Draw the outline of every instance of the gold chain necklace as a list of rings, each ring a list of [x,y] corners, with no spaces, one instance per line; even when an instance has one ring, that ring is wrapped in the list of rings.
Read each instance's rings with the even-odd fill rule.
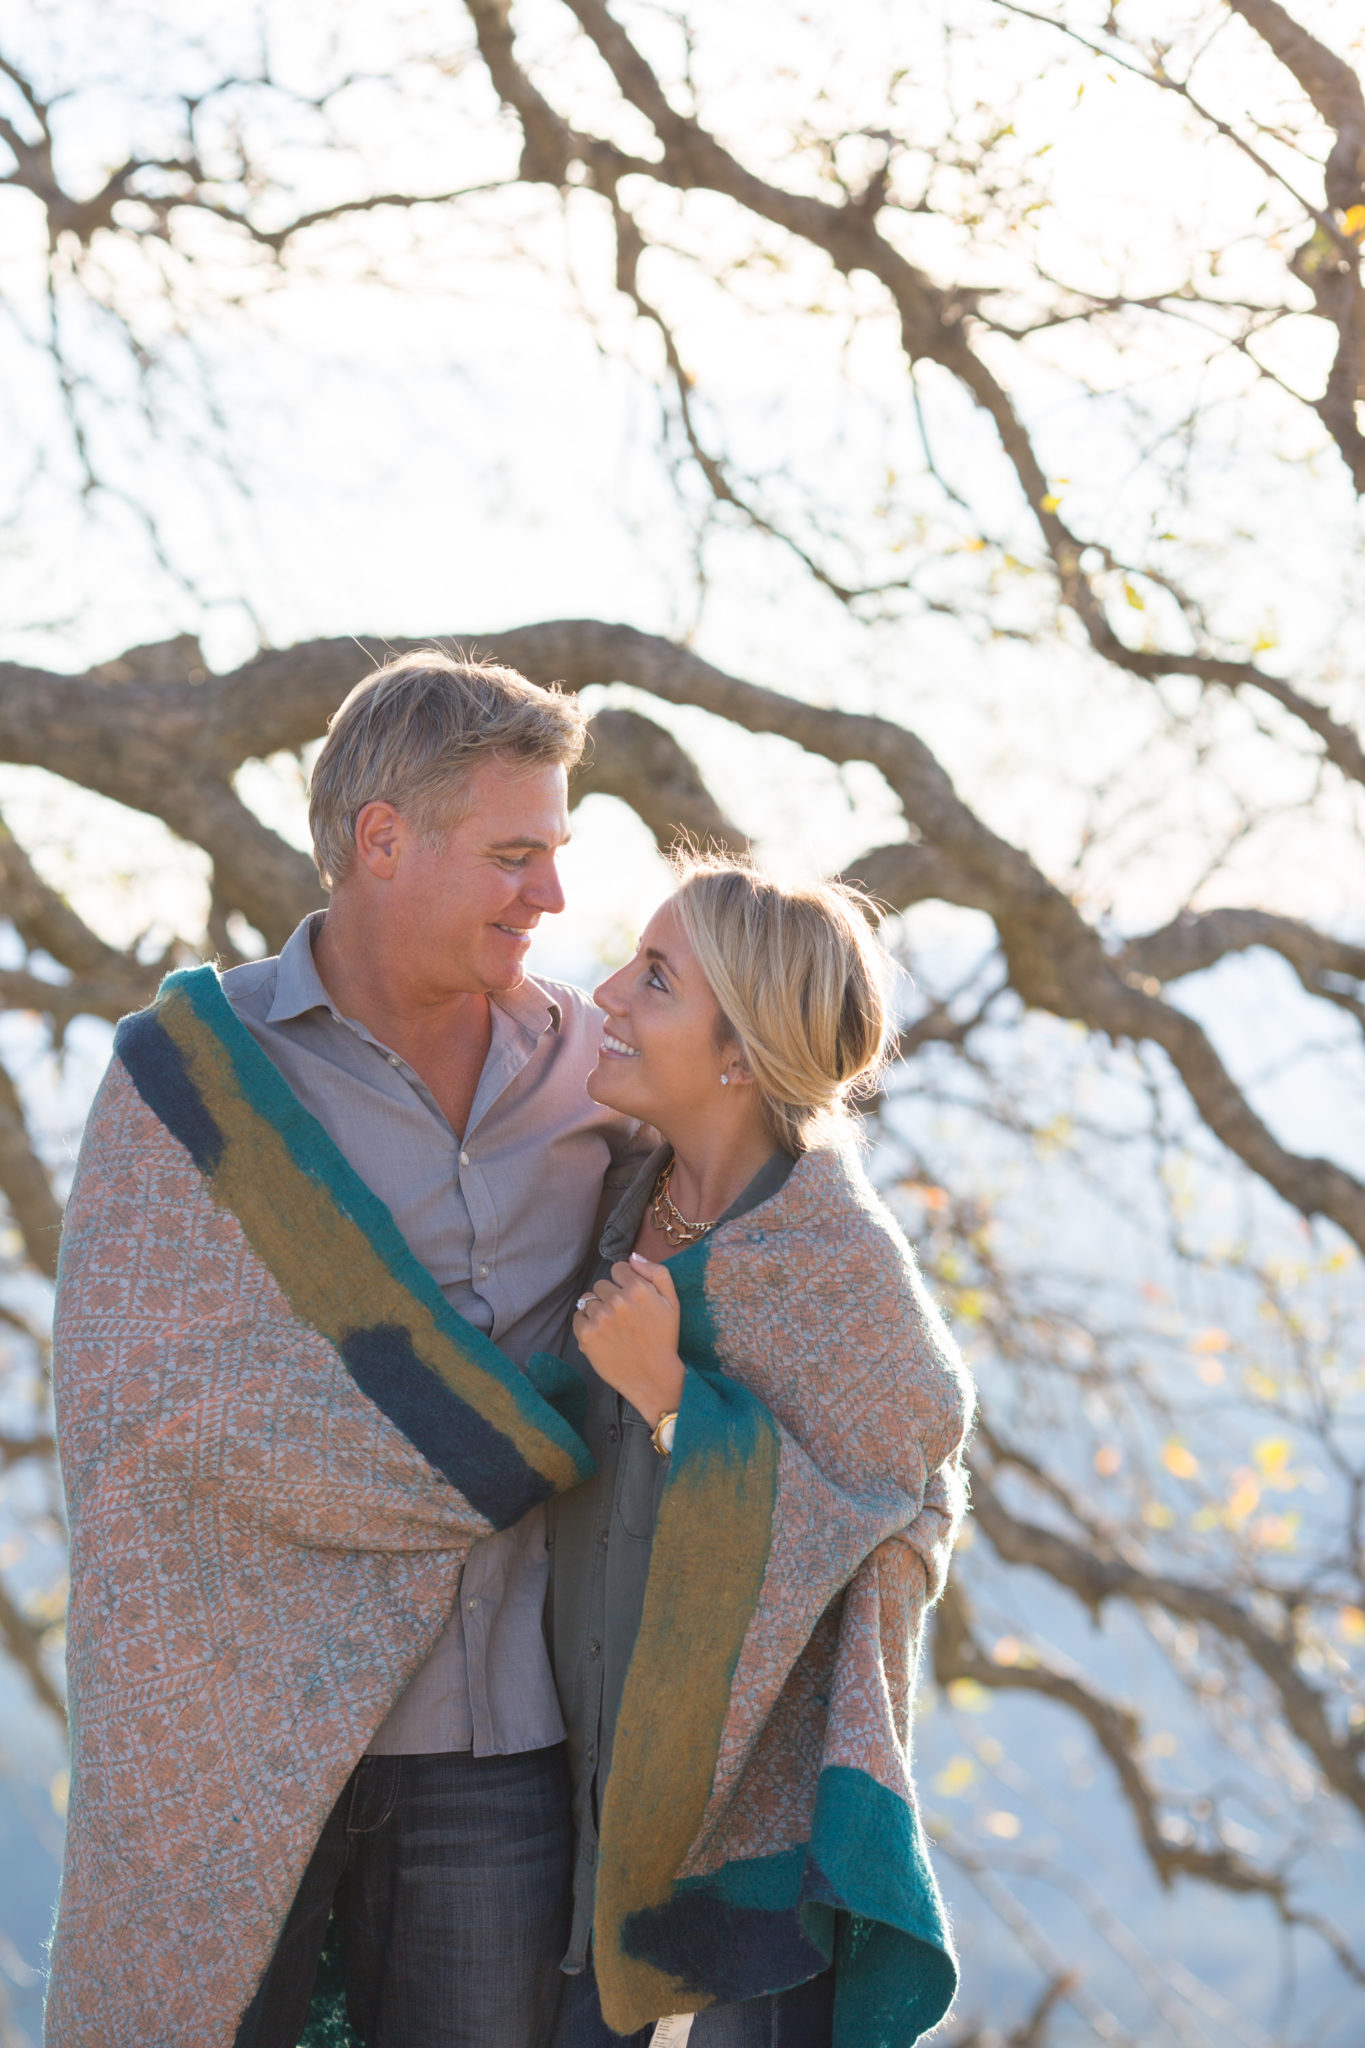
[[[670,1159],[661,1171],[654,1188],[650,1210],[652,1221],[670,1245],[681,1247],[697,1242],[714,1227],[714,1222],[692,1223],[685,1218],[672,1200],[669,1190],[675,1160]]]

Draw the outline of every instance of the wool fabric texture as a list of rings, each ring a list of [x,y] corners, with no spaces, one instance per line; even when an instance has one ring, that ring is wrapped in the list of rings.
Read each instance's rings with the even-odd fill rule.
[[[326,1816],[369,1739],[446,1624],[468,1548],[592,1469],[581,1439],[493,1344],[452,1310],[393,1222],[234,1015],[211,968],[171,975],[152,1009],[125,1020],[86,1131],[64,1229],[55,1330],[56,1419],[73,1536],[69,1650],[72,1768],[68,1831],[45,2022],[50,2048],[231,2048]]]
[[[781,1991],[835,1964],[835,2048],[908,2048],[944,2016],[956,1989],[957,1967],[916,1808],[911,1765],[912,1697],[925,1613],[940,1594],[965,1501],[963,1448],[972,1410],[970,1378],[922,1284],[910,1248],[851,1153],[816,1149],[800,1158],[779,1192],[667,1262],[679,1294],[685,1383],[656,1524],[641,1622],[625,1681],[602,1810],[593,1934],[594,1964],[606,2022],[624,2035],[662,2017]],[[547,1360],[531,1362],[551,1389]]]

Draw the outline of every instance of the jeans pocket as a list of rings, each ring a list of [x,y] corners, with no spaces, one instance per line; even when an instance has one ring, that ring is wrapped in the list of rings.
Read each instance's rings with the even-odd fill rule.
[[[398,1755],[363,1756],[356,1770],[346,1824],[347,1835],[370,1834],[382,1828],[392,1815],[397,1798],[402,1757]]]

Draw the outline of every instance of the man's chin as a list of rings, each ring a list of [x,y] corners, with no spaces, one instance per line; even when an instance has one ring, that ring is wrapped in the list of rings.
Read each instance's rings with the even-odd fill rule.
[[[486,993],[492,994],[511,993],[523,985],[527,978],[524,960],[499,964],[490,964],[485,972],[484,985]]]

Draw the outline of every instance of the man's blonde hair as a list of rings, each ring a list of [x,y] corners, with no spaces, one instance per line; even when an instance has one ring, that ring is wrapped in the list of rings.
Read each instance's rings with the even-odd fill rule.
[[[875,933],[876,909],[856,889],[834,881],[796,888],[779,885],[747,862],[686,854],[675,863],[680,885],[672,901],[722,1014],[721,1041],[735,1040],[757,1087],[773,1136],[794,1157],[847,1133],[851,1098],[873,1086],[886,1061],[891,1031],[889,1003],[890,958]]]
[[[506,666],[454,658],[433,647],[395,658],[356,685],[334,715],[311,777],[309,816],[316,864],[324,886],[331,888],[344,879],[355,857],[355,823],[365,804],[386,799],[426,837],[437,838],[461,820],[463,795],[474,767],[494,756],[532,767],[559,764],[572,769],[584,750],[585,717],[576,699],[555,686],[542,688]]]

